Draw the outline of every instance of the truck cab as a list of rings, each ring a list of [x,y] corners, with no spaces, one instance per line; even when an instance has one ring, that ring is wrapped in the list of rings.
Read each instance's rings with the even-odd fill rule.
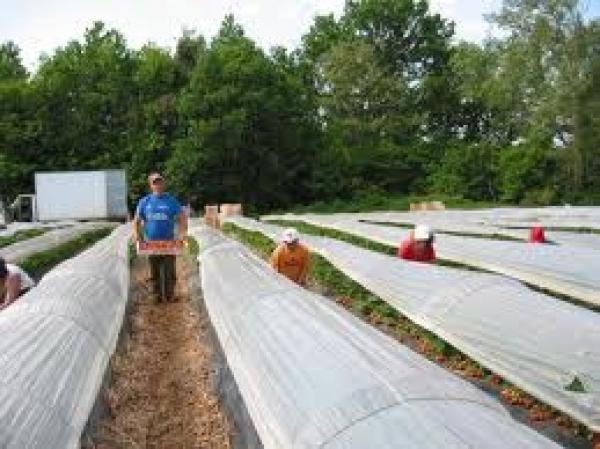
[[[6,215],[6,210],[4,206],[4,204],[2,200],[0,200],[0,230],[6,229],[8,218]]]
[[[36,196],[33,194],[21,194],[23,195],[18,195],[14,202],[9,207],[9,214],[12,221],[25,222],[32,222],[37,220]]]

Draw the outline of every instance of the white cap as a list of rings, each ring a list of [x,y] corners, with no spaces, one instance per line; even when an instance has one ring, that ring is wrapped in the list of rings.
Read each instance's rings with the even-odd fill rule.
[[[417,225],[414,230],[414,239],[417,241],[425,241],[429,240],[433,237],[433,233],[432,231],[428,226],[424,225]]]
[[[283,233],[283,242],[287,243],[291,243],[295,242],[299,240],[299,235],[298,231],[294,228],[287,228]]]

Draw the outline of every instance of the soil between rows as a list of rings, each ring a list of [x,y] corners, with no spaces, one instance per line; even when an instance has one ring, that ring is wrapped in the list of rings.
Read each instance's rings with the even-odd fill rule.
[[[210,324],[206,315],[190,298],[187,279],[190,261],[182,257],[177,264],[178,280],[176,290],[176,303],[157,303],[150,290],[149,267],[145,259],[136,260],[131,271],[132,292],[131,327],[112,363],[111,384],[105,395],[105,400],[109,413],[95,427],[93,449],[231,449],[232,426],[211,385],[211,367],[213,352],[209,336]]]

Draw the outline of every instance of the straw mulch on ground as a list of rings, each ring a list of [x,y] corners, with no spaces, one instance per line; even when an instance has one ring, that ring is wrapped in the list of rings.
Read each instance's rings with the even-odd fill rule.
[[[111,414],[98,425],[95,449],[230,449],[230,425],[210,387],[209,373],[212,354],[208,337],[208,318],[197,310],[189,300],[183,265],[186,261],[178,261],[178,273],[177,302],[156,304],[149,293],[148,271],[144,263],[132,269],[132,280],[135,284],[131,334],[123,349],[113,360],[112,385],[105,396]]]

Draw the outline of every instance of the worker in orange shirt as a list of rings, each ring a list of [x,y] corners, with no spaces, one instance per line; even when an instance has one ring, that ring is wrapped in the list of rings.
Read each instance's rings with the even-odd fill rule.
[[[414,230],[410,232],[407,238],[402,242],[397,254],[401,259],[420,262],[431,262],[435,261],[436,255],[433,245],[435,238],[433,233],[429,227],[424,225],[417,225]]]
[[[284,231],[283,235],[282,242],[273,252],[270,258],[270,265],[279,273],[285,276],[292,281],[302,286],[306,286],[307,277],[309,268],[310,260],[309,252],[305,246],[300,243],[300,239],[297,230],[293,228],[289,228]]]

